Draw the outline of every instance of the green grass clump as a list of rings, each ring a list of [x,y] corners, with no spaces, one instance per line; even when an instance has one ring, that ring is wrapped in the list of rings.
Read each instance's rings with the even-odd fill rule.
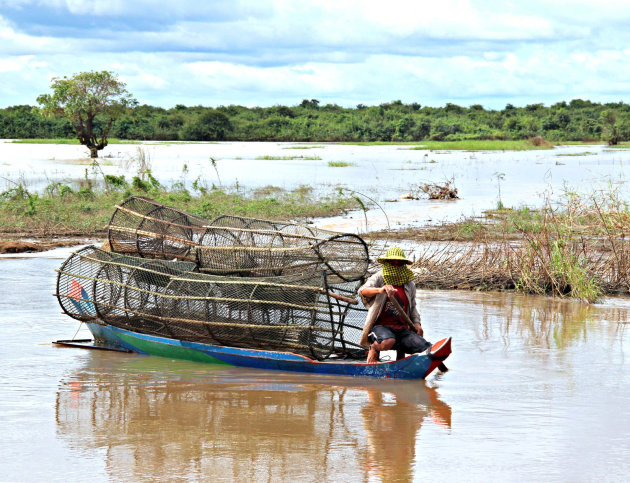
[[[569,145],[576,145],[580,146],[582,145],[586,146],[591,145],[599,145],[606,144],[604,141],[600,140],[585,140],[581,141],[561,141],[556,144],[560,146]]]
[[[470,239],[475,238],[484,227],[482,223],[472,220],[468,220],[457,225],[456,230],[457,239]]]
[[[259,156],[254,159],[258,160],[321,160],[321,157],[317,156],[272,156],[266,155],[268,156]]]
[[[355,163],[340,161],[329,161],[328,164],[329,167],[345,167],[356,166],[356,164]]]
[[[552,149],[553,145],[546,143],[537,145],[529,140],[464,140],[460,141],[428,141],[408,149],[413,150],[453,150],[476,151],[494,151],[498,150],[509,151],[539,150],[544,149]]]
[[[508,233],[538,233],[543,229],[544,223],[544,219],[541,212],[527,207],[523,207],[519,209],[506,211],[504,230]]]
[[[563,157],[584,156],[593,155],[597,153],[589,151],[583,151],[585,152],[573,153],[564,153],[556,154],[556,156],[560,157],[565,156]]]
[[[257,188],[253,191],[253,195],[256,197],[272,196],[276,196],[284,192],[284,189],[276,186],[268,185],[263,187]]]
[[[528,239],[528,244],[521,254],[515,285],[516,290],[526,293],[547,294],[562,297],[566,296],[588,302],[596,302],[603,293],[598,276],[589,272],[589,261],[576,250],[575,243],[569,238],[559,237],[542,232],[543,236],[539,235]]]

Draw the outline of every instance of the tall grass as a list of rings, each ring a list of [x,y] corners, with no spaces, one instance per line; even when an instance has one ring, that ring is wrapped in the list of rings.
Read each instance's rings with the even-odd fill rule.
[[[158,201],[210,219],[223,214],[242,215],[256,218],[292,220],[337,215],[357,208],[356,200],[335,190],[330,196],[315,194],[310,187],[305,186],[289,191],[274,187],[246,192],[236,186],[232,188],[218,187],[214,184],[209,188],[206,181],[198,178],[191,184],[192,192],[187,189],[184,177],[169,188],[162,185],[151,173],[151,161],[147,153],[140,149],[129,165],[136,168],[138,174],[128,181],[124,176],[105,175],[98,169],[92,169],[92,177],[86,168],[86,174],[78,188],[57,182],[52,183],[41,193],[31,193],[22,182],[10,182],[10,188],[0,193],[0,235],[7,237],[35,237],[102,236],[115,205],[132,195],[148,196]],[[97,182],[97,177],[103,177],[102,181]]]
[[[597,301],[603,294],[630,294],[630,211],[626,202],[622,200],[616,190],[610,188],[587,196],[579,196],[573,193],[566,194],[561,200],[546,199],[542,209],[534,211],[526,209],[506,213],[489,228],[476,222],[458,224],[462,235],[468,236],[471,243],[449,242],[429,246],[416,262],[417,271],[416,282],[427,287],[451,288],[512,289],[531,294],[547,294],[559,297],[571,297],[587,302]]]

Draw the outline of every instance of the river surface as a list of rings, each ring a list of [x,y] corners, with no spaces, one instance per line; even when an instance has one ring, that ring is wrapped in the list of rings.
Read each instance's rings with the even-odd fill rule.
[[[29,190],[40,191],[54,181],[75,185],[87,176],[97,181],[105,174],[125,175],[128,182],[137,174],[139,151],[143,154],[154,175],[167,187],[180,182],[192,191],[194,181],[203,186],[237,187],[245,191],[271,186],[289,190],[308,184],[321,194],[329,194],[341,188],[347,189],[346,195],[360,197],[367,206],[374,199],[384,211],[374,205],[368,214],[368,230],[432,224],[456,220],[464,216],[481,215],[484,210],[495,208],[500,200],[505,206],[540,206],[546,192],[555,200],[566,191],[581,191],[588,194],[600,189],[618,189],[626,195],[630,149],[613,149],[603,145],[560,146],[550,150],[469,152],[413,150],[407,145],[362,146],[356,145],[258,142],[186,143],[144,143],[140,145],[110,145],[101,152],[100,171],[93,171],[84,147],[76,145],[18,144],[0,140],[0,190],[15,187],[14,182],[22,182]],[[458,201],[398,200],[404,194],[420,195],[418,187],[425,184],[442,184],[451,179],[460,196]],[[346,216],[326,220],[325,226],[338,231],[362,232],[366,229],[363,213],[352,213]],[[348,167],[331,167],[328,162],[348,162]]]
[[[612,298],[595,305],[513,294],[452,291],[419,291],[419,306],[428,340],[453,336],[453,355],[446,361],[451,370],[422,381],[384,381],[356,378],[337,378],[214,366],[144,356],[56,347],[50,341],[90,336],[77,322],[63,315],[54,297],[55,272],[71,250],[61,249],[34,256],[0,256],[0,326],[4,334],[0,358],[0,481],[411,481],[624,481],[630,478],[630,369],[624,355],[630,351],[628,324],[630,299]],[[303,145],[286,143],[149,143],[107,146],[100,163],[103,173],[134,176],[139,146],[162,184],[181,182],[191,189],[193,181],[250,190],[270,185],[290,190],[306,184],[323,193],[345,187],[375,200],[387,211],[387,220],[378,209],[369,210],[369,229],[437,223],[493,208],[499,199],[507,206],[540,205],[543,191],[618,189],[627,197],[626,172],[630,151],[597,146],[560,147],[547,151],[513,152],[435,152],[410,150],[404,146]],[[77,184],[86,174],[96,179],[82,147],[0,143],[0,174],[9,189],[18,181],[35,192],[54,182]],[[439,183],[452,178],[462,199],[451,203],[420,200],[389,202],[425,183]],[[317,222],[321,226],[350,231],[365,231],[363,215],[355,214]],[[302,156],[316,159],[263,160],[259,157]],[[345,161],[350,167],[329,167],[328,161]]]
[[[453,291],[420,291],[418,300],[427,339],[453,336],[453,355],[448,359],[449,373],[430,376],[427,381],[383,381],[359,378],[337,378],[216,366],[147,356],[63,348],[51,345],[52,340],[73,338],[79,323],[63,315],[55,299],[55,270],[70,251],[63,249],[36,256],[0,259],[0,323],[3,333],[0,355],[0,481],[498,481],[627,481],[630,474],[630,384],[628,316],[630,300],[608,299],[597,305],[512,294]],[[76,337],[90,335],[80,329]]]

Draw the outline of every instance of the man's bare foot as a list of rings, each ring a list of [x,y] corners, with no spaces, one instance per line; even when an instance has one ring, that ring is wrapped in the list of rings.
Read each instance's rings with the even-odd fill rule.
[[[380,352],[375,349],[371,347],[369,350],[366,363],[371,364],[380,362],[379,356]]]

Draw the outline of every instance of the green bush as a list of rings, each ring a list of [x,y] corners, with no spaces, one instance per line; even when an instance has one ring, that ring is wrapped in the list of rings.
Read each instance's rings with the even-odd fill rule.
[[[127,183],[124,175],[117,176],[108,174],[104,176],[105,183],[108,188],[118,189],[122,189],[126,187]]]

